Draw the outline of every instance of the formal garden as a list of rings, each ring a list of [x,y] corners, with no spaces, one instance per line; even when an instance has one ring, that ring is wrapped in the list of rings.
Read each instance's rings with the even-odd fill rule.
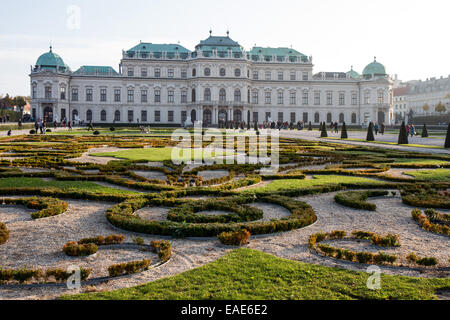
[[[241,134],[240,130],[227,130],[222,149],[208,152],[208,142],[203,142],[200,162],[190,163],[197,150],[185,153],[180,164],[172,162],[172,153],[178,142],[171,139],[172,129],[153,129],[145,135],[132,128],[111,129],[105,128],[93,132],[79,130],[0,138],[0,297],[7,299],[295,299],[427,299],[448,298],[450,289],[449,270],[450,154],[414,152],[407,148],[401,150],[321,141],[317,131],[318,141],[283,138],[279,140],[279,173],[264,174],[267,164],[223,161],[250,154],[251,147],[271,146],[272,140],[247,143],[244,148],[235,139]],[[369,290],[366,284],[369,265],[377,265],[382,272],[380,290]],[[66,282],[72,275],[74,266],[80,271],[82,288],[69,292]]]

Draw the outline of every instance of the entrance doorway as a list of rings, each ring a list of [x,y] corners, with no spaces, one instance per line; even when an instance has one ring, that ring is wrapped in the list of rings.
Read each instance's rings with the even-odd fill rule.
[[[45,107],[43,111],[43,121],[49,122],[53,122],[53,108],[51,107]]]

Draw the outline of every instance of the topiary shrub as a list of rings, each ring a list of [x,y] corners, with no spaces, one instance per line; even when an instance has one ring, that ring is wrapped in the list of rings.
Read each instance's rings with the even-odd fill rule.
[[[117,235],[113,234],[105,237],[104,236],[100,236],[91,238],[87,238],[79,240],[77,244],[87,244],[92,243],[97,245],[98,246],[107,245],[111,245],[120,244],[125,240],[125,236],[121,235]]]
[[[9,231],[4,223],[0,222],[0,245],[4,244],[9,238]]]
[[[162,262],[167,262],[170,258],[172,255],[172,251],[170,242],[166,240],[162,240],[160,241],[152,241],[150,244],[152,251],[158,254],[158,256]]]
[[[74,273],[70,273],[65,270],[57,268],[53,269],[49,269],[45,272],[45,276],[46,280],[53,278],[57,281],[55,282],[60,282],[67,281],[73,274]],[[92,271],[91,269],[81,268],[80,269],[80,280],[83,281],[87,280]]]
[[[31,130],[30,129],[29,134],[33,135],[37,133],[36,132],[35,130]]]
[[[324,122],[321,128],[321,138],[325,138],[328,137],[326,126],[326,125]]]
[[[99,134],[100,136],[100,132],[98,131],[94,131],[93,134],[94,135],[98,136]]]
[[[426,138],[429,137],[427,129],[426,124],[424,124],[421,135],[422,138]]]
[[[348,139],[348,135],[347,131],[346,124],[344,121],[343,124],[341,134],[341,139]]]
[[[242,246],[248,244],[251,235],[249,234],[251,233],[244,229],[242,230],[231,232],[224,232],[218,235],[218,240],[219,238],[220,242],[226,245],[237,246]]]
[[[373,126],[374,126],[372,122],[370,122],[369,125],[367,134],[366,141],[375,141],[375,138],[373,132]]]
[[[111,127],[110,130],[112,132],[116,130],[115,127]]]
[[[63,247],[63,251],[66,255],[74,257],[87,256],[91,255],[96,253],[98,249],[97,245],[93,243],[79,244],[76,242],[69,242]]]
[[[404,120],[401,125],[400,131],[399,133],[398,144],[408,144],[408,135],[406,131],[406,128]]]
[[[116,264],[109,267],[108,268],[108,272],[110,277],[117,277],[119,276],[133,274],[144,271],[149,269],[150,264],[150,260],[146,259],[139,261],[134,261],[126,263]]]
[[[450,122],[447,129],[447,131],[444,147],[446,148],[450,148]]]

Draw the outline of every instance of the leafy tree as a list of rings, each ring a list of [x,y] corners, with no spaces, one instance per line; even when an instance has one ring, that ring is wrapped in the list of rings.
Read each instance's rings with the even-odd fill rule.
[[[441,103],[443,102],[439,102],[437,106],[435,107],[435,111],[441,113],[446,112],[446,108],[444,104]]]
[[[426,113],[428,110],[429,112],[430,108],[428,104],[424,104],[423,109]]]
[[[346,129],[346,124],[344,121],[343,124],[341,134],[341,139],[348,139],[347,128]]]
[[[405,122],[403,121],[401,126],[398,140],[398,144],[408,144],[408,135],[407,135]]]

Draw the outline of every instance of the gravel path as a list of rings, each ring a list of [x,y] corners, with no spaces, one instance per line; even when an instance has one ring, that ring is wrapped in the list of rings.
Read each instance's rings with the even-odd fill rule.
[[[410,215],[412,208],[402,204],[399,197],[385,197],[369,199],[378,206],[377,211],[372,212],[347,208],[335,203],[333,198],[336,193],[325,194],[297,198],[310,204],[317,213],[318,221],[313,225],[302,229],[284,233],[252,237],[249,247],[284,258],[328,266],[363,271],[367,270],[365,266],[323,257],[310,252],[307,247],[308,236],[319,231],[345,230],[349,232],[353,230],[366,230],[384,234],[389,233],[396,233],[400,235],[402,247],[382,251],[394,253],[400,256],[400,262],[404,262],[405,256],[413,250],[422,256],[433,256],[439,259],[442,266],[448,267],[449,238],[424,231],[412,219]],[[128,243],[136,236],[142,237],[146,243],[163,237],[142,235],[120,230],[112,226],[106,221],[105,212],[112,204],[95,202],[69,201],[69,211],[59,216],[33,221],[21,221],[7,224],[12,234],[7,243],[0,247],[0,260],[3,266],[10,267],[30,266],[53,267],[57,266],[64,267],[74,264],[88,265],[94,269],[94,275],[103,275],[108,265],[122,261],[136,260],[150,254],[132,250],[105,250],[90,258],[73,259],[65,256],[60,249],[68,240],[77,240],[84,237],[117,233],[126,235]],[[127,278],[111,280],[88,289],[99,291],[116,289],[134,286],[181,273],[216,260],[234,248],[223,246],[216,238],[190,239],[171,239],[174,255],[168,263],[156,269],[137,274]],[[0,299],[51,299],[63,294],[78,293],[64,288],[51,287],[35,289],[8,289],[0,287]],[[448,272],[418,271],[406,268],[381,267],[383,273],[413,276],[449,276]],[[280,206],[264,203],[251,204],[265,211],[264,219],[285,217],[288,211]],[[137,212],[144,219],[162,219],[167,214],[168,208],[154,208],[148,207]],[[348,246],[355,249],[375,250],[373,246],[362,243],[334,243],[338,246]],[[5,208],[0,207],[2,218],[6,215]],[[27,214],[20,207],[19,215]]]

